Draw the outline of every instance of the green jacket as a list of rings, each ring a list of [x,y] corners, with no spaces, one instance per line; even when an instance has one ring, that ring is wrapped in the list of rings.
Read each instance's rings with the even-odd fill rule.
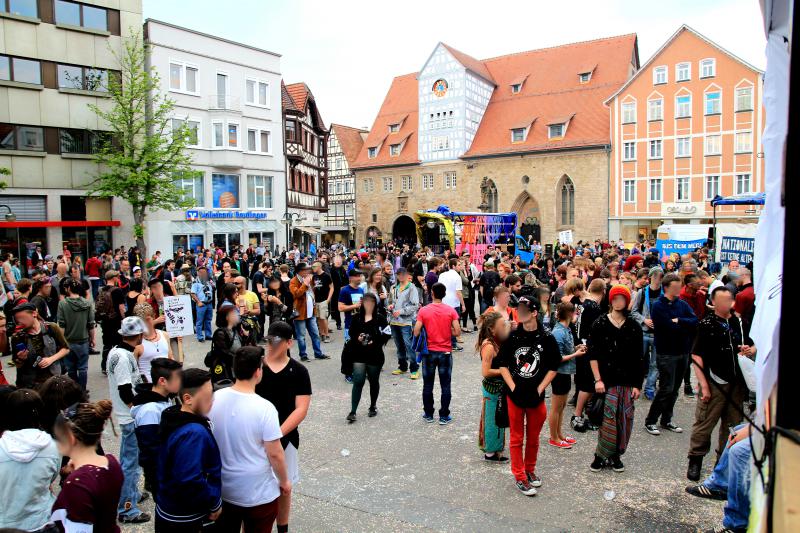
[[[95,327],[95,321],[94,308],[93,304],[83,297],[67,297],[59,302],[57,310],[57,323],[64,331],[64,335],[68,343],[79,343],[88,341],[89,337],[88,330]]]

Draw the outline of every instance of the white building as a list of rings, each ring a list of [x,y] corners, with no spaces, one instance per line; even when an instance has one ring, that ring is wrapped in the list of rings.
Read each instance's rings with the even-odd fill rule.
[[[270,248],[285,241],[285,227],[280,222],[286,203],[281,96],[280,55],[267,51],[148,18],[144,26],[144,38],[149,47],[148,63],[160,74],[162,94],[166,94],[175,102],[174,125],[185,122],[194,133],[191,151],[195,174],[179,178],[180,185],[197,206],[189,210],[159,211],[149,214],[146,237],[150,251],[160,250],[169,256],[179,247],[195,249],[214,243],[229,250],[238,245],[266,243]]]

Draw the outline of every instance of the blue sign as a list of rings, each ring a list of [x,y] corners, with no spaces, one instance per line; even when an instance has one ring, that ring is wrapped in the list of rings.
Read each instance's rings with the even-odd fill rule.
[[[720,249],[720,261],[726,263],[735,260],[743,265],[752,261],[754,250],[754,238],[742,237],[722,237]]]
[[[264,220],[268,218],[271,212],[266,211],[250,211],[238,210],[226,211],[206,210],[190,209],[185,212],[186,220],[192,221],[209,219],[212,220],[228,220],[239,219]]]
[[[707,239],[699,239],[695,240],[684,241],[676,240],[658,240],[655,247],[659,250],[659,255],[663,258],[674,252],[682,255],[688,253],[694,252],[697,248],[701,247],[706,243]]]

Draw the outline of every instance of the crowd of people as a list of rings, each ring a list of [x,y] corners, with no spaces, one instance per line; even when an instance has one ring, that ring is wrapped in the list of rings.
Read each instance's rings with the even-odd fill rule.
[[[575,448],[582,433],[597,431],[596,444],[587,464],[592,472],[626,470],[622,460],[630,441],[637,401],[650,401],[643,426],[650,435],[684,431],[672,414],[679,392],[698,399],[687,454],[687,492],[699,497],[727,500],[724,526],[736,532],[746,528],[748,512],[749,425],[742,425],[750,394],[746,377],[757,352],[748,332],[755,312],[751,268],[732,261],[716,272],[705,249],[666,258],[646,243],[631,247],[597,241],[559,246],[551,258],[538,249],[530,265],[500,246],[490,246],[482,258],[447,250],[440,254],[411,243],[348,250],[339,244],[305,253],[296,246],[277,254],[265,247],[179,251],[165,259],[159,251],[146,260],[135,247],[93,255],[83,264],[77,256],[45,256],[22,272],[15,257],[4,257],[0,351],[16,369],[16,384],[9,385],[0,367],[0,499],[18,502],[13,511],[0,511],[0,527],[46,532],[70,524],[91,524],[95,531],[118,531],[117,523],[145,523],[153,518],[139,507],[146,498],[155,498],[155,531],[270,531],[276,521],[279,532],[288,531],[292,485],[299,480],[299,431],[311,403],[311,380],[304,362],[330,359],[323,349],[342,331],[341,374],[352,387],[346,423],[356,424],[365,384],[369,386],[368,418],[378,416],[381,371],[387,363],[386,345],[393,339],[397,363],[391,374],[422,381],[422,421],[446,426],[451,423],[453,355],[469,346],[480,357],[482,386],[478,443],[486,461],[510,466],[518,491],[532,497],[544,481],[536,472],[541,430],[548,421],[547,445],[560,449]],[[164,298],[189,295],[197,342],[211,341],[204,362],[208,369],[183,368],[183,340],[165,332]],[[90,354],[99,354],[110,400],[89,401],[88,376]],[[120,433],[119,456],[103,453],[101,438],[105,421],[113,416]],[[699,484],[704,457],[711,451],[711,435],[720,424],[713,475]],[[30,480],[19,492],[15,478]],[[60,483],[58,498],[46,488]],[[438,375],[440,396],[433,395]]]

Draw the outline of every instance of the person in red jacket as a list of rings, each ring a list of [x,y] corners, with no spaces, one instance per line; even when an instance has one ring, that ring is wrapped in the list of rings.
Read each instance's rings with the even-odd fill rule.
[[[680,293],[680,299],[684,300],[692,309],[699,321],[705,316],[707,308],[706,304],[707,294],[697,275],[693,273],[687,273],[683,279],[683,287]]]
[[[96,253],[86,261],[85,268],[85,273],[86,277],[91,284],[93,299],[96,299],[101,283],[101,275],[103,264],[100,258],[100,253]]]
[[[734,310],[739,317],[743,319],[743,323],[745,327],[746,332],[749,332],[749,328],[753,318],[755,298],[754,288],[752,280],[752,274],[750,270],[741,266],[738,271],[739,277],[737,280],[738,289],[735,298]]]

